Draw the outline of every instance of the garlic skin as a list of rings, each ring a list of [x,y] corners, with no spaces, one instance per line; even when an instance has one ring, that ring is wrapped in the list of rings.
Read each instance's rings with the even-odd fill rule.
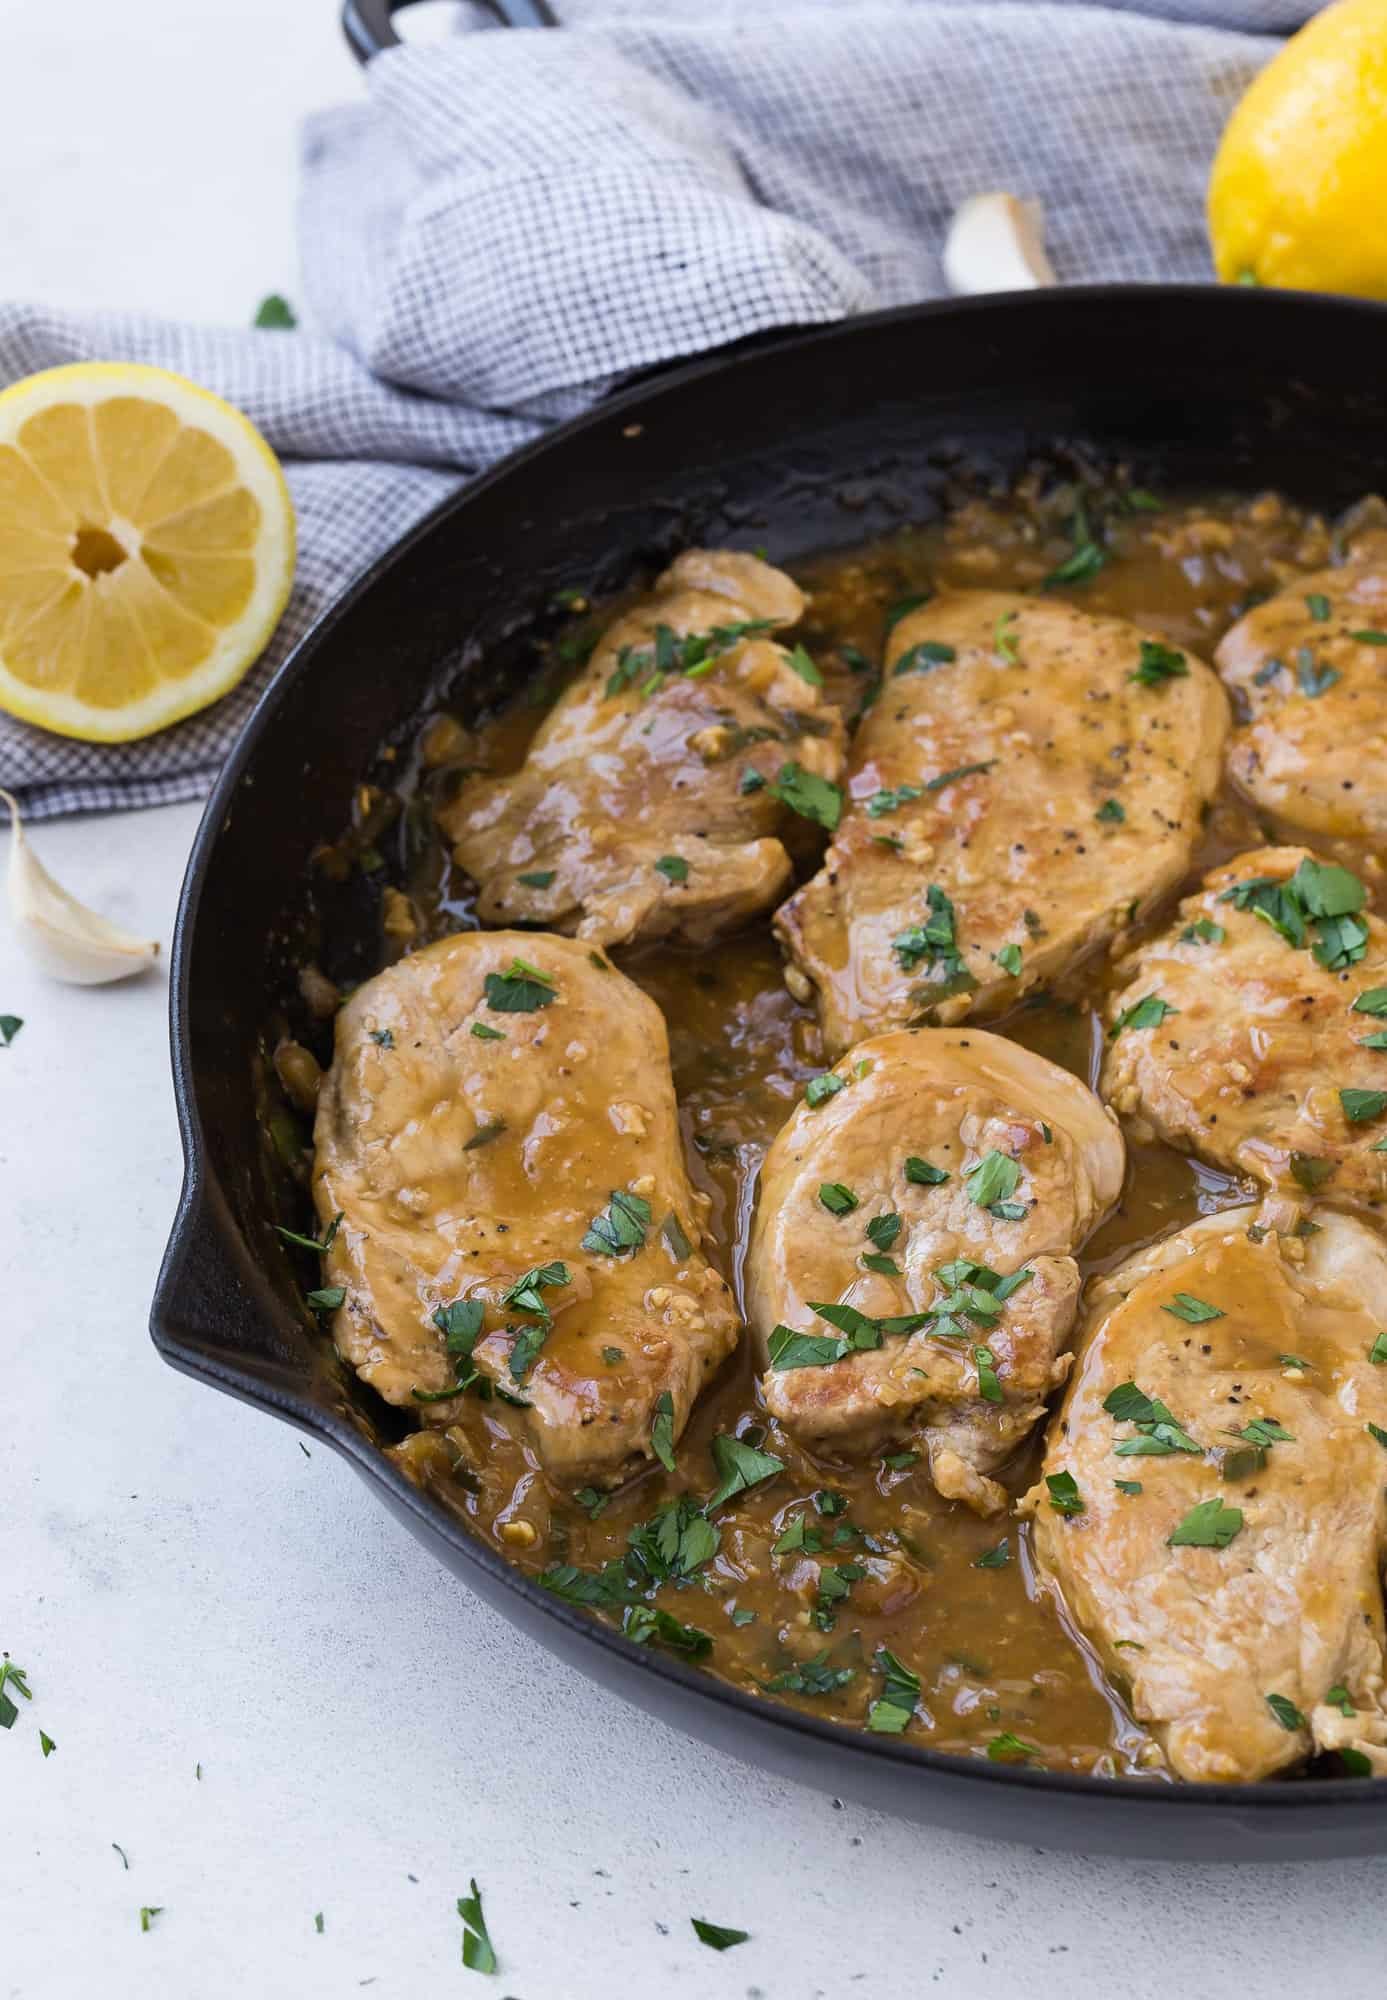
[[[11,837],[8,871],[8,893],[15,936],[24,951],[49,977],[72,984],[93,985],[114,982],[146,970],[157,959],[159,942],[139,939],[86,908],[59,885],[38,860],[25,835],[17,802],[8,791],[0,789],[0,798],[10,811]]]
[[[959,296],[1054,286],[1056,278],[1044,247],[1044,214],[1038,202],[1022,200],[1002,190],[976,195],[957,208],[943,250],[943,270],[951,291]]]

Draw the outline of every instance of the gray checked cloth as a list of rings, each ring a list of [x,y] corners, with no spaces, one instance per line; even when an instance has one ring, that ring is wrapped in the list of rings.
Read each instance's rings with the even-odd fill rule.
[[[0,716],[0,783],[20,794],[32,816],[163,803],[202,795],[277,665],[355,575],[467,476],[601,397],[632,371],[710,350],[760,330],[811,325],[941,294],[943,232],[961,200],[992,187],[1041,200],[1060,282],[1211,278],[1203,227],[1203,186],[1222,125],[1250,78],[1314,6],[1278,0],[1144,0],[1137,4],[819,0],[756,7],[727,0],[560,0],[563,27],[515,32],[468,20],[455,38],[388,51],[369,66],[367,102],[315,117],[304,131],[300,220],[305,332],[218,331],[121,314],[77,315],[26,305],[0,306],[0,384],[75,359],[136,359],[183,372],[245,410],[284,461],[300,525],[300,558],[293,596],[269,651],[240,688],[204,713],[135,745],[103,747],[70,742]]]

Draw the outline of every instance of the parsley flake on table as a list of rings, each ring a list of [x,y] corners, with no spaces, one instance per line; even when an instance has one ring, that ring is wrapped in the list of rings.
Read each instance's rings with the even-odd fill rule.
[[[139,1913],[140,1929],[142,1933],[150,1932],[157,1917],[164,1913],[165,1906],[141,1906]]]
[[[24,1025],[23,1018],[3,1013],[0,1017],[0,1048],[9,1048]]]
[[[457,1912],[463,1923],[462,1960],[464,1967],[485,1974],[494,1974],[498,1968],[498,1962],[488,1931],[483,1912],[482,1897],[475,1878],[471,1878],[469,1895],[457,1898]]]
[[[0,1656],[0,1728],[11,1729],[20,1712],[7,1690],[12,1689],[26,1701],[31,1701],[33,1697],[27,1681],[27,1672],[13,1662],[7,1652]]]
[[[256,309],[252,322],[253,327],[260,330],[291,330],[297,327],[297,318],[288,300],[282,294],[272,293],[262,298]]]
[[[718,1925],[699,1918],[690,1918],[692,1928],[700,1941],[719,1952],[724,1951],[748,1940],[751,1934],[743,1930]]]

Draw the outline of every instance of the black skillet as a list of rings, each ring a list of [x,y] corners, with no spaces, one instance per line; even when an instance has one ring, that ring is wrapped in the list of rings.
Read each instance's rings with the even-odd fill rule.
[[[341,1452],[397,1517],[473,1589],[576,1667],[676,1725],[768,1769],[932,1823],[1048,1846],[1212,1860],[1326,1857],[1387,1849],[1387,1782],[1309,1779],[1242,1788],[1094,1779],[957,1758],[827,1723],[749,1696],[625,1639],[547,1594],[412,1486],[381,1453],[382,1406],[339,1366],[300,1300],[308,1276],[277,1243],[266,1174],[250,1079],[257,1037],[292,976],[289,940],[309,898],[309,851],[347,825],[353,787],[445,684],[467,708],[491,701],[533,668],[528,640],[563,585],[606,591],[688,542],[764,544],[774,562],[869,538],[935,512],[962,467],[1001,478],[1065,443],[1131,462],[1141,483],[1160,490],[1269,487],[1336,509],[1387,480],[1387,309],[1300,295],[1203,288],[1110,288],[1011,296],[890,312],[703,361],[615,398],[495,468],[413,530],[303,641],[257,709],[223,772],[196,839],[177,920],[172,968],[172,1060],[188,1177],[152,1308],[154,1341],[171,1364],[295,1423]],[[342,977],[368,969],[375,919],[365,911],[337,942]]]

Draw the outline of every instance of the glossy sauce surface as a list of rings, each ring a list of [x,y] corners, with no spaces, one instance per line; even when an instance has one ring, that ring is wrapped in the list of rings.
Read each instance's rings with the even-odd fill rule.
[[[1032,1577],[1028,1527],[1005,1517],[991,1523],[935,1495],[921,1461],[814,1459],[765,1418],[746,1340],[693,1411],[670,1474],[657,1465],[606,1500],[583,1504],[547,1485],[502,1403],[474,1401],[448,1432],[420,1430],[395,1449],[412,1476],[523,1569],[538,1573],[565,1564],[588,1574],[626,1553],[630,1533],[682,1493],[702,1502],[717,1486],[711,1439],[733,1433],[784,1462],[781,1473],[711,1511],[719,1547],[687,1580],[666,1582],[649,1601],[713,1641],[704,1666],[742,1689],[858,1726],[883,1693],[882,1646],[919,1677],[922,1692],[907,1740],[969,1755],[1030,1756],[1054,1768],[1163,1776],[1163,1761]],[[1125,617],[1206,658],[1248,601],[1331,559],[1331,526],[1275,498],[1090,495],[1077,525],[1073,487],[963,504],[947,521],[789,568],[812,598],[801,637],[851,719],[870,687],[894,606],[932,586],[1035,589],[1098,528],[1110,558],[1089,577],[1054,587],[1077,605]],[[739,1298],[757,1174],[764,1151],[825,1056],[811,1011],[788,994],[768,925],[706,949],[660,943],[613,955],[665,1013],[691,1176],[711,1199],[711,1252]],[[466,770],[514,770],[543,711],[531,697],[479,730],[436,715],[422,728],[417,759],[392,802],[363,788],[359,826],[322,857],[330,872],[359,866],[363,843],[400,814],[405,873],[382,894],[381,962],[475,920],[469,886],[429,827],[428,805],[466,782]],[[1109,1269],[1133,1249],[1214,1210],[1249,1198],[1249,1189],[1155,1143],[1131,1146],[1123,1203],[1082,1254],[1085,1273]],[[1100,955],[990,1026],[1093,1080],[1097,1071],[1108,960]],[[1278,833],[1225,790],[1211,811],[1196,871]],[[1015,1495],[1036,1476],[1039,1436],[1002,1475]],[[612,615],[581,606],[572,653]],[[1381,872],[1351,856],[1376,896]]]

